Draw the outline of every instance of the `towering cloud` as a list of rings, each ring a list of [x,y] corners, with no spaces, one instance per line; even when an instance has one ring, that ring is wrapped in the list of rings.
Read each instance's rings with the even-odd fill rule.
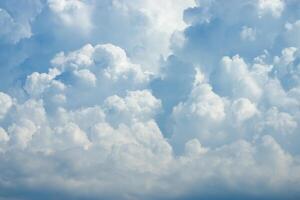
[[[102,0],[24,0],[20,1],[4,0],[0,3],[0,126],[0,199],[185,199],[298,199],[300,195],[300,165],[299,161],[300,121],[300,49],[299,37],[300,3],[294,0],[233,0],[225,1],[203,0],[167,0],[163,1],[145,0]]]

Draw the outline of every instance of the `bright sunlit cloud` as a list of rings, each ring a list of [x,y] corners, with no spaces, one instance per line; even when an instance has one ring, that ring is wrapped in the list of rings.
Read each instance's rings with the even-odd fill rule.
[[[300,28],[300,1],[294,0],[139,0],[1,0],[0,6],[0,199],[81,199],[146,199],[296,199],[300,198]]]

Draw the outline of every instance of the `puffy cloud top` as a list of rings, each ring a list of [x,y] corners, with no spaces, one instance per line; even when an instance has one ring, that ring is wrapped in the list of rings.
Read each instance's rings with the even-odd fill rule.
[[[166,0],[162,1],[146,0],[2,0],[0,4],[0,180],[0,199],[192,199],[300,199],[300,165],[299,161],[300,121],[300,11],[300,3],[295,0],[231,0],[225,1],[203,0]]]

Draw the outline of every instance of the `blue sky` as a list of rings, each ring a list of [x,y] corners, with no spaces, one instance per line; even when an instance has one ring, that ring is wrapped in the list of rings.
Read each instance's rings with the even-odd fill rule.
[[[300,193],[300,46],[300,1],[294,0],[142,0],[0,0],[0,200],[51,199],[167,199],[221,199],[300,199]]]

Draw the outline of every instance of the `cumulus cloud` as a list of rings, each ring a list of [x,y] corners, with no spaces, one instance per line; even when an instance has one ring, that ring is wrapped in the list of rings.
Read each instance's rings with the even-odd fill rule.
[[[255,80],[252,76],[248,69],[248,67],[244,60],[237,55],[231,58],[227,57],[223,57],[221,61],[221,68],[219,72],[220,76],[220,85],[219,87],[221,91],[226,93],[235,98],[240,97],[245,97],[253,100],[258,99],[260,98],[261,94],[261,90],[259,86]]]
[[[159,3],[152,0],[106,0],[102,1],[84,0],[17,1],[0,1],[0,56],[0,126],[0,199],[203,199],[295,199],[299,197],[300,171],[299,155],[300,127],[300,92],[299,13],[300,3],[292,0],[234,0],[224,1],[202,0],[167,0]]]
[[[256,31],[249,27],[245,26],[244,26],[241,31],[240,36],[243,40],[247,40],[254,41],[256,38]]]
[[[0,95],[0,108],[1,106],[0,115],[0,119],[4,118],[6,113],[7,113],[10,108],[11,107],[13,103],[11,98],[10,96],[6,94],[1,92]]]
[[[68,27],[74,27],[74,30],[81,30],[84,32],[89,32],[92,27],[91,19],[90,18],[91,8],[86,4],[82,1],[78,0],[65,0],[61,1],[55,0],[48,0],[48,5],[50,9],[57,17],[58,23],[61,22]]]
[[[249,99],[243,98],[241,98],[234,101],[233,100],[232,107],[233,115],[236,119],[238,121],[243,121],[248,119],[252,117],[259,112],[257,110],[255,103],[254,105]]]
[[[282,0],[259,0],[258,3],[259,14],[260,13],[262,15],[270,13],[273,17],[280,17],[281,14],[284,9],[285,5],[284,1]]]
[[[53,0],[23,0],[19,1],[3,0],[0,4],[0,24],[2,24],[2,28],[0,32],[0,46],[6,51],[1,51],[1,59],[0,64],[6,66],[0,72],[4,75],[3,82],[0,86],[1,90],[7,91],[10,88],[15,87],[14,82],[18,81],[35,71],[44,72],[49,68],[49,60],[55,54],[61,51],[70,51],[81,47],[89,43],[94,45],[110,43],[125,49],[129,56],[135,63],[142,64],[142,67],[152,72],[159,72],[161,58],[165,58],[172,52],[170,39],[175,37],[179,31],[182,31],[187,25],[182,18],[184,9],[195,5],[194,0],[170,0],[162,2],[158,8],[156,2],[150,1],[104,0],[106,1],[74,0],[59,1]],[[20,67],[25,70],[19,70]]]
[[[175,141],[182,143],[186,142],[186,139],[190,138],[190,135],[197,135],[204,140],[208,140],[213,133],[208,130],[215,128],[221,122],[222,122],[225,116],[225,104],[222,98],[216,94],[212,91],[212,87],[206,83],[198,82],[199,80],[195,79],[195,83],[190,95],[186,101],[187,102],[180,103],[173,108],[173,115],[175,122],[174,133],[175,131],[174,137],[173,135]]]

